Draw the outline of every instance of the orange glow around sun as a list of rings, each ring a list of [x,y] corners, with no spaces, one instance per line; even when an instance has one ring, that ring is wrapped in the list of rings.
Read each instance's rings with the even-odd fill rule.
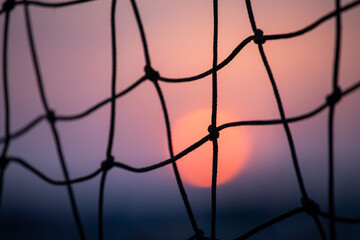
[[[221,131],[218,140],[219,147],[217,185],[220,185],[231,180],[244,169],[245,163],[249,153],[249,137],[243,127],[235,127],[230,130],[226,129]],[[187,155],[177,162],[182,179],[187,183],[193,186],[200,187],[210,187],[212,175],[212,144],[209,140],[208,142]],[[211,121],[211,109],[201,109],[190,113],[182,117],[175,123],[173,134],[175,153],[178,153],[208,134],[207,129]],[[235,116],[222,110],[218,110],[217,126],[228,122],[239,121]]]

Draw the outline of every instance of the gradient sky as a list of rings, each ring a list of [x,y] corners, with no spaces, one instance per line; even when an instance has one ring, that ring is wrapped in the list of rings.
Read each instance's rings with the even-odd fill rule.
[[[110,1],[97,1],[67,8],[50,9],[30,7],[35,39],[47,97],[51,107],[58,115],[69,115],[81,112],[110,95],[111,79]],[[300,195],[283,126],[244,127],[248,134],[251,147],[245,169],[231,181],[218,188],[218,238],[230,239],[241,235],[252,227],[293,208],[300,206]],[[161,169],[142,174],[130,173],[120,169],[111,169],[106,183],[104,205],[104,239],[137,239],[143,236],[154,236],[158,239],[184,239],[193,235],[170,165]],[[212,64],[212,1],[138,0],[138,5],[146,33],[152,65],[162,76],[172,78],[192,76],[210,69]],[[265,42],[264,48],[280,92],[286,115],[295,116],[310,111],[323,103],[331,91],[335,22],[333,18],[307,34],[296,38]],[[24,235],[33,234],[34,239],[77,236],[65,187],[51,186],[15,163],[6,169],[1,221],[10,229],[4,233],[11,237],[16,225]],[[126,96],[117,100],[116,130],[113,154],[116,160],[137,167],[153,164],[168,158],[165,127],[161,106],[154,87],[150,81],[146,81]],[[275,98],[256,45],[252,41],[224,68],[218,72],[219,108],[232,114],[235,121],[279,118]],[[336,109],[335,123],[336,211],[341,216],[360,217],[359,207],[360,131],[359,90],[341,100]],[[11,15],[9,43],[9,81],[11,112],[11,131],[17,130],[44,112],[38,92],[27,40],[23,7],[18,5]],[[110,104],[83,119],[57,123],[69,171],[72,178],[85,175],[97,169],[105,158],[109,124]],[[313,118],[290,125],[306,187],[310,196],[320,204],[323,210],[327,211],[327,109]],[[305,1],[252,1],[256,25],[267,34],[287,33],[301,29],[335,8],[331,0]],[[145,62],[139,33],[129,1],[119,1],[116,13],[117,47],[117,92],[121,91],[142,77]],[[64,179],[48,124],[44,121],[24,135],[10,143],[9,155],[20,156],[53,179]],[[160,83],[167,104],[172,127],[183,116],[197,110],[211,107],[211,75],[195,82],[183,83]],[[252,34],[244,1],[227,0],[219,2],[219,62],[226,58],[241,41]],[[359,6],[343,14],[343,33],[339,85],[344,89],[359,81],[360,71],[360,21]],[[99,181],[98,177],[87,182],[73,185],[88,239],[97,239],[97,212]],[[286,239],[290,236],[319,237],[310,219],[304,215],[277,225],[254,238]],[[187,193],[200,227],[210,236],[210,189],[198,188],[185,184]],[[344,239],[360,237],[359,226],[340,226],[339,231]],[[4,135],[4,100],[2,90],[0,96],[0,136]],[[56,228],[56,219],[67,222],[63,227]],[[4,14],[1,14],[0,25],[4,26]],[[30,231],[26,226],[35,226]]]

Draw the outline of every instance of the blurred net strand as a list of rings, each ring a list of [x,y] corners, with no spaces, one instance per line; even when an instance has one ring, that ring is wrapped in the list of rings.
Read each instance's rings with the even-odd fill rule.
[[[216,69],[211,69],[207,71],[197,75],[191,77],[179,78],[168,78],[160,76],[160,80],[167,82],[185,82],[197,80],[205,77],[211,74],[213,70],[217,71],[224,67],[240,52],[242,48],[246,46],[255,37],[254,35],[248,37],[239,44],[228,57],[219,64]],[[308,32],[312,30],[331,18],[335,16],[337,11],[336,10],[325,15],[313,23],[306,27],[300,30],[293,32],[281,34],[264,35],[264,40],[274,40],[285,39],[294,37],[299,36]],[[360,0],[358,0],[353,2],[346,5],[338,11],[341,12],[349,10],[360,4]]]
[[[6,11],[4,27],[4,31],[3,36],[4,34],[3,45],[3,60],[2,58],[3,64],[3,90],[5,110],[5,135],[4,146],[1,153],[0,160],[0,168],[1,166],[0,173],[0,206],[1,208],[2,198],[3,184],[4,178],[4,174],[5,168],[8,162],[7,158],[6,160],[6,155],[8,148],[10,140],[10,111],[8,91],[8,87],[7,66],[7,52],[8,46],[7,48],[8,40],[9,22],[10,14]]]
[[[24,10],[25,14],[25,21],[27,32],[29,45],[30,45],[31,54],[33,65],[35,71],[39,92],[44,110],[46,113],[47,118],[54,140],[57,153],[65,180],[69,181],[70,178],[64,154],[63,155],[62,145],[59,134],[57,128],[55,124],[56,120],[54,111],[50,107],[48,101],[46,97],[45,90],[43,84],[43,79],[41,74],[40,65],[38,60],[37,53],[34,40],[33,39],[33,33],[30,15],[28,7],[25,0]],[[67,189],[70,200],[71,207],[72,211],[77,227],[79,235],[81,239],[85,239],[84,231],[80,217],[78,208],[76,202],[74,193],[71,184],[66,184]]]
[[[112,153],[113,143],[115,131],[116,104],[116,88],[117,66],[117,56],[116,33],[116,0],[111,0],[110,18],[111,40],[111,54],[112,58],[111,77],[111,98],[110,105],[111,103],[110,116],[110,124],[109,131],[107,148],[106,153],[106,160],[102,162],[101,169],[102,171],[101,176],[99,193],[98,210],[98,239],[101,240],[103,239],[103,205],[105,185],[107,173],[112,167],[114,160]]]
[[[257,226],[246,233],[235,239],[233,240],[242,240],[247,239],[257,233],[271,226],[276,223],[284,220],[288,218],[297,214],[305,211],[305,209],[304,207],[300,207],[287,212],[272,219],[262,224]]]
[[[287,34],[269,35],[264,35],[264,40],[271,40],[289,38],[294,37],[307,32],[311,30],[335,15],[336,11],[335,11],[328,14],[316,21],[312,24],[305,28],[295,32]],[[56,120],[61,121],[67,121],[71,120],[80,119],[92,113],[99,108],[106,104],[110,102],[112,98],[108,98],[91,107],[83,112],[78,114],[70,115],[66,116],[62,115],[56,116]],[[254,36],[249,36],[246,40],[242,41],[224,61],[217,66],[216,71],[220,70],[223,67],[233,59],[240,51],[244,46],[252,40]],[[19,136],[23,134],[29,130],[41,121],[47,116],[41,115],[27,125],[21,129],[10,135],[10,138],[14,138]],[[119,98],[131,91],[147,79],[145,75],[127,88],[116,95],[115,97]],[[360,0],[358,0],[343,7],[340,11],[345,11],[350,9],[360,4]],[[202,77],[207,76],[212,73],[212,68],[204,73]],[[183,79],[177,79],[181,81],[186,81],[186,79],[195,78],[197,79],[197,76]],[[360,79],[357,84],[354,84],[353,88],[357,88],[360,82]],[[4,137],[0,137],[0,142],[5,142]],[[168,78],[163,78],[159,75],[159,80],[165,80]]]
[[[190,146],[179,153],[170,158],[166,160],[160,161],[159,163],[150,165],[145,167],[137,168],[123,163],[117,162],[113,162],[114,166],[133,172],[139,173],[146,172],[160,168],[171,163],[175,162],[187,154],[196,149],[202,145],[209,140],[209,134],[208,134]],[[272,120],[264,120],[242,121],[226,123],[217,127],[217,130],[220,132],[225,129],[233,127],[246,126],[257,126],[264,125],[262,126],[282,124],[284,122],[280,119],[274,119]],[[65,181],[54,180],[47,176],[43,173],[24,160],[18,157],[13,156],[9,156],[6,158],[10,161],[16,162],[31,171],[39,177],[45,181],[51,184],[58,185],[64,185],[68,182]],[[321,105],[315,109],[305,114],[285,119],[288,123],[292,123],[313,117],[330,105],[326,102]],[[77,178],[69,181],[72,184],[81,182],[87,180],[96,176],[101,171],[101,167],[92,173],[88,175]],[[360,82],[350,87],[342,92],[342,97],[350,93],[360,87]]]
[[[332,11],[334,12],[329,13],[323,17],[303,29],[290,33],[271,35],[264,35],[264,40],[272,40],[285,39],[295,37],[304,34],[309,31],[313,29],[336,15],[336,11]],[[70,115],[60,115],[56,117],[57,120],[62,121],[73,120],[82,118],[93,112],[104,105],[110,102],[112,98],[108,98],[91,107],[83,112],[78,114]],[[242,41],[225,60],[218,65],[215,70],[217,71],[221,69],[229,63],[240,51],[244,47],[253,40],[254,36],[250,36]],[[183,82],[197,80],[201,78],[205,77],[209,75],[213,72],[213,68],[201,74],[191,77],[185,78],[171,79],[159,76],[159,81],[172,82]],[[119,98],[131,91],[146,80],[147,80],[146,76],[143,76],[127,88],[116,95],[115,97]],[[349,10],[360,4],[360,0],[347,4],[339,10],[344,11]],[[40,116],[36,119],[23,128],[25,129],[18,132],[26,131],[30,128],[42,119],[38,118],[44,118]],[[4,141],[2,137],[0,141]]]
[[[77,1],[51,4],[32,1],[25,1],[17,2],[9,0],[4,5],[0,13],[5,12],[4,45],[3,50],[3,76],[5,111],[5,137],[1,139],[0,143],[4,143],[1,159],[1,178],[2,182],[5,167],[11,161],[17,162],[47,182],[57,185],[67,185],[70,199],[72,199],[71,184],[88,180],[102,173],[100,184],[99,203],[99,239],[102,239],[102,201],[106,175],[107,171],[114,166],[135,172],[144,172],[156,169],[171,163],[176,167],[176,160],[187,154],[208,141],[217,142],[218,132],[225,128],[246,125],[264,125],[283,124],[289,140],[291,134],[288,130],[288,123],[298,121],[313,116],[329,106],[329,179],[329,192],[333,189],[332,162],[333,141],[332,133],[334,112],[332,109],[341,97],[357,89],[360,85],[360,81],[342,92],[337,86],[340,46],[340,13],[357,5],[360,1],[356,1],[340,8],[340,3],[336,0],[336,10],[307,27],[299,31],[287,34],[262,36],[262,32],[257,31],[251,7],[250,1],[246,1],[249,17],[255,35],[249,37],[239,44],[229,56],[218,65],[216,61],[217,49],[217,2],[214,0],[214,26],[213,65],[212,69],[193,77],[178,79],[169,79],[163,78],[157,73],[155,82],[148,73],[132,85],[119,94],[115,94],[115,78],[116,65],[113,64],[112,91],[111,98],[104,100],[81,114],[70,117],[58,117],[48,108],[36,55],[35,48],[32,38],[30,20],[27,5],[31,4],[52,7],[68,6],[89,1]],[[333,79],[334,85],[333,93],[328,96],[326,103],[309,113],[288,119],[281,113],[281,120],[266,120],[244,121],[229,123],[216,127],[216,86],[217,82],[216,72],[229,63],[240,51],[246,45],[252,40],[257,43],[274,90],[280,113],[283,111],[281,105],[280,96],[277,92],[275,82],[261,45],[267,40],[272,40],[293,37],[309,31],[328,19],[335,16],[337,20],[337,39],[334,62],[334,75]],[[157,164],[142,168],[134,168],[122,163],[115,162],[111,154],[112,143],[114,128],[115,110],[111,111],[110,116],[111,122],[109,132],[109,141],[106,160],[102,163],[101,168],[89,175],[71,180],[67,176],[67,169],[62,155],[61,144],[55,124],[55,120],[72,120],[84,117],[107,103],[111,102],[113,110],[116,98],[121,97],[148,79],[153,81],[159,97],[164,115],[167,130],[170,158]],[[10,108],[7,83],[7,41],[10,12],[15,5],[25,3],[25,11],[28,34],[34,65],[36,71],[39,90],[46,114],[37,118],[18,132],[10,135]],[[196,80],[211,74],[213,75],[213,100],[212,123],[209,127],[209,134],[183,151],[174,156],[172,150],[170,124],[164,98],[157,80],[172,82],[183,82]],[[59,157],[65,177],[65,181],[57,181],[49,178],[20,158],[5,156],[11,139],[23,134],[32,128],[44,119],[47,119],[52,130]],[[305,211],[314,217],[322,237],[326,238],[321,231],[321,226],[316,218],[320,216],[330,219],[330,239],[336,239],[335,221],[354,223],[359,222],[360,218],[344,218],[335,216],[334,209],[330,206],[329,213],[320,212],[317,204],[307,198],[306,192],[303,186],[300,173],[298,180],[303,197],[302,201],[303,207],[292,210],[257,227],[258,231],[251,230],[238,239],[245,239],[264,228],[289,217],[299,212]],[[140,32],[147,64],[144,70],[151,68],[145,35],[135,1],[131,0]],[[212,212],[211,239],[215,239],[216,188],[216,172],[213,168],[212,181],[212,211],[215,208]],[[76,219],[77,213],[76,203],[71,201],[73,212],[81,239],[85,238],[81,225],[80,219]],[[209,239],[203,236],[203,232],[193,226],[195,234],[191,239]],[[112,44],[113,52],[113,63],[116,51],[114,40]],[[115,17],[115,0],[113,0],[112,11]],[[333,193],[329,193],[329,202],[333,201]],[[115,27],[112,25],[112,36],[115,37]],[[297,161],[296,155],[293,161],[296,170]],[[290,139],[289,144],[295,153],[295,149]],[[214,154],[213,164],[215,164],[215,146]],[[1,192],[3,183],[1,182],[0,187]],[[115,24],[114,19],[111,23]]]
[[[263,31],[256,26],[256,25],[250,0],[246,0],[246,5],[248,14],[252,29],[254,33],[254,41],[258,46],[259,52],[271,83],[274,95],[277,103],[278,109],[286,135],[290,150],[291,154],[292,161],[300,190],[302,196],[301,201],[305,208],[314,207],[307,204],[316,204],[308,197],[303,180],[297,156],[295,147],[292,136],[291,131],[288,124],[286,120],[285,112],[283,108],[281,99],[279,91],[271,69],[263,48],[263,45],[266,41],[263,36]],[[316,212],[309,213],[314,220],[322,239],[326,239],[326,236],[320,221]]]
[[[131,4],[136,20],[140,34],[146,64],[144,68],[145,74],[145,79],[149,80],[153,83],[160,101],[161,107],[163,113],[166,130],[167,141],[170,158],[174,157],[171,129],[169,117],[167,108],[165,100],[160,86],[158,82],[160,74],[152,68],[150,58],[147,42],[144,29],[138,9],[137,5],[135,0],[130,0]],[[176,161],[172,161],[172,166],[175,178],[188,216],[192,227],[194,232],[196,236],[202,237],[204,233],[201,229],[199,229],[188,199],[187,194],[183,185],[179,171],[177,165]]]
[[[340,7],[340,0],[335,0],[336,16],[335,14],[336,24],[335,48],[333,70],[333,78],[332,85],[333,93],[329,97],[330,103],[328,115],[328,162],[329,166],[328,171],[328,199],[330,234],[330,240],[335,240],[336,238],[335,213],[334,188],[334,125],[335,107],[336,103],[339,99],[338,95],[341,93],[340,87],[338,85],[340,56],[341,38],[342,25],[341,24],[341,15],[339,11]]]
[[[231,127],[246,125],[269,125],[282,123],[281,119],[274,119],[270,120],[259,120],[243,121],[233,122],[227,123],[217,127],[218,131],[220,131],[226,128]],[[306,113],[296,116],[287,118],[286,120],[288,123],[292,123],[301,120],[312,117],[323,110],[331,104],[330,103],[329,100],[327,100],[316,108]],[[18,130],[14,131],[14,133],[10,134],[10,139],[14,139],[19,137],[24,134],[28,131],[32,129],[43,120],[46,119],[46,115],[40,115],[33,120],[28,124],[22,128]],[[83,113],[76,115],[74,119],[73,116],[55,116],[58,121],[68,121],[82,118],[89,114],[93,112],[104,105],[110,102],[111,98],[109,98],[91,108]],[[341,92],[341,98],[346,95],[350,93],[360,87],[360,80],[353,84]],[[5,137],[0,137],[0,143],[3,143],[5,141]],[[138,85],[142,81],[146,80],[145,76],[144,78],[134,84]],[[122,92],[116,96],[123,96],[123,92]],[[332,95],[328,95],[327,98],[328,98]],[[82,117],[76,117],[80,115]]]
[[[209,135],[209,139],[212,143],[212,152],[213,150],[212,159],[212,168],[211,191],[211,239],[216,239],[216,199],[217,181],[218,159],[218,141],[219,133],[216,128],[217,124],[217,91],[218,93],[217,86],[217,71],[213,70],[212,73],[212,101],[211,120],[211,124],[208,128]],[[218,58],[218,0],[213,0],[213,56],[212,69],[216,69]]]

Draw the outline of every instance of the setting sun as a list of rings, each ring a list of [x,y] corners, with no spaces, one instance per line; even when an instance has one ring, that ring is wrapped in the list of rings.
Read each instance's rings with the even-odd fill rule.
[[[217,184],[220,185],[229,181],[244,169],[250,151],[249,136],[243,128],[237,127],[230,131],[224,130],[220,132],[220,136],[218,140],[219,144],[218,171]],[[177,162],[181,176],[188,184],[198,187],[210,187],[212,174],[212,146],[211,142],[207,142],[199,148],[185,156],[184,158]],[[210,122],[211,109],[201,109],[190,113],[180,118],[174,125],[174,144],[175,152],[178,153],[195,142],[208,134],[207,128]],[[222,124],[239,120],[240,119],[226,111],[218,110],[218,126]]]

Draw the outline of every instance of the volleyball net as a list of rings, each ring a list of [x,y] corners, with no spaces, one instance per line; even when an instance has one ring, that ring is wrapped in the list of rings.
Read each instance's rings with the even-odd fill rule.
[[[146,31],[146,22],[142,23],[142,18],[135,0],[130,1],[140,35],[145,63],[143,75],[122,91],[117,92],[118,76],[117,66],[118,46],[116,19],[118,13],[116,0],[111,1],[110,15],[111,41],[111,61],[110,96],[76,114],[70,115],[60,115],[56,109],[52,108],[46,91],[42,68],[32,24],[30,13],[33,7],[47,9],[78,8],[81,15],[81,7],[94,1],[47,2],[26,0],[20,1],[6,0],[0,12],[3,26],[2,67],[2,88],[3,106],[1,110],[2,125],[0,168],[0,207],[4,207],[1,201],[4,197],[1,190],[6,186],[7,170],[16,165],[21,166],[49,184],[66,188],[70,204],[80,239],[87,239],[73,185],[96,178],[100,179],[98,201],[98,238],[103,240],[104,232],[103,219],[104,191],[109,171],[116,172],[120,169],[138,173],[148,172],[171,165],[187,216],[193,232],[188,239],[217,239],[217,189],[218,163],[222,160],[217,156],[221,147],[218,143],[222,130],[247,126],[283,126],[291,156],[291,161],[300,192],[299,199],[299,206],[269,220],[238,236],[233,236],[233,239],[247,239],[261,231],[301,213],[306,213],[318,231],[320,239],[337,239],[336,223],[359,224],[360,218],[351,218],[336,215],[334,184],[335,145],[334,140],[335,112],[341,100],[359,92],[360,80],[349,86],[340,86],[339,77],[343,15],[350,10],[357,10],[360,0],[341,5],[339,1],[335,1],[334,10],[320,17],[310,24],[298,30],[287,33],[267,35],[256,23],[256,16],[249,0],[245,1],[249,21],[253,34],[241,40],[238,44],[224,60],[220,61],[218,55],[219,24],[218,9],[222,4],[216,0],[212,1],[213,13],[213,35],[208,37],[212,39],[212,67],[205,71],[192,76],[181,78],[168,78],[162,74],[162,69],[155,69],[152,65],[147,36],[153,34]],[[293,117],[286,116],[281,96],[271,64],[267,57],[265,47],[268,42],[295,38],[309,33],[330,20],[335,21],[335,45],[333,53],[333,60],[331,86],[332,91],[324,97],[324,101],[312,110]],[[114,155],[114,136],[122,134],[115,131],[116,119],[122,115],[117,115],[116,105],[118,100],[131,92],[135,91],[146,82],[151,82],[160,101],[165,125],[169,158],[156,163],[138,168],[123,162]],[[221,125],[217,123],[218,109],[218,72],[225,68],[250,44],[256,44],[276,101],[276,105],[280,118],[276,119],[264,119],[230,122]],[[208,134],[175,155],[172,136],[172,127],[168,111],[167,103],[161,83],[181,84],[197,81],[211,76],[212,93],[210,126],[203,126],[208,129]],[[11,92],[23,89],[12,89],[9,84],[12,80],[8,73],[10,52],[8,51],[10,26],[13,10],[23,7],[27,37],[39,95],[44,112],[20,128],[13,129]],[[64,151],[64,145],[60,137],[58,122],[71,122],[86,118],[106,106],[111,110],[106,112],[109,123],[105,155],[100,166],[87,175],[71,178]],[[289,124],[305,121],[325,111],[328,111],[326,124],[328,135],[327,143],[328,153],[328,198],[328,206],[322,206],[314,200],[308,192],[300,165],[295,143]],[[208,142],[212,144],[211,219],[210,232],[204,232],[198,221],[182,179],[177,163],[185,156]],[[40,123],[46,123],[50,128],[63,176],[63,180],[56,180],[33,166],[27,158],[9,153],[12,142],[25,136]],[[329,224],[330,228],[324,227],[324,220]],[[20,72],[22,66],[17,66]]]

